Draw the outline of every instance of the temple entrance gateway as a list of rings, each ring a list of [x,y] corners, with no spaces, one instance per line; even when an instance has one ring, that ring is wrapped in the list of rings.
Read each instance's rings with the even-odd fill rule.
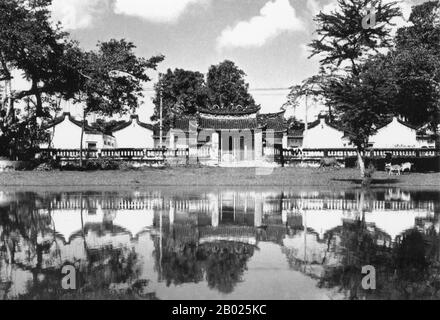
[[[199,108],[197,115],[185,118],[175,118],[172,124],[171,133],[174,136],[178,131],[190,141],[192,136],[197,136],[197,150],[189,150],[191,154],[198,154],[198,161],[210,165],[244,165],[249,166],[265,160],[265,154],[273,154],[268,150],[263,149],[275,148],[277,141],[281,141],[287,130],[284,119],[284,112],[273,114],[259,114],[260,107],[254,106],[245,107],[239,106],[222,107],[216,106],[205,109]],[[271,136],[273,141],[266,142]],[[190,149],[192,144],[188,143]]]

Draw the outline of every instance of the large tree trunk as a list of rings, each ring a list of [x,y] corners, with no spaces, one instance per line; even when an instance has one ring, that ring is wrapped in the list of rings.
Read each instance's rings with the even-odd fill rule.
[[[36,102],[36,116],[37,118],[42,117],[44,116],[42,99],[41,95],[41,91],[39,87],[38,86],[38,82],[37,80],[33,80],[32,87],[32,91],[35,96]]]
[[[362,156],[362,154],[360,150],[358,149],[357,151],[358,163],[360,170],[361,174],[361,178],[364,179],[366,175],[365,174],[365,162]]]

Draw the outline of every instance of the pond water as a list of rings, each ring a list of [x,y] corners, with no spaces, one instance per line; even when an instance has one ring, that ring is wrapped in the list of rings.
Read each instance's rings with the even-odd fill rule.
[[[302,190],[273,188],[261,189],[207,189],[200,190],[163,189],[128,191],[0,192],[0,299],[175,299],[179,300],[216,299],[256,299],[261,300],[282,299],[440,299],[440,191],[414,191],[394,188],[377,190]],[[372,265],[376,271],[376,290],[364,290],[362,266]],[[62,288],[68,274],[71,286],[76,290]],[[74,266],[75,273],[64,272],[66,266]]]

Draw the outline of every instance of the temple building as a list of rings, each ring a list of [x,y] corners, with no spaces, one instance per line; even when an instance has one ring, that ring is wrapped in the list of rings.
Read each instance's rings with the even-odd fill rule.
[[[40,146],[42,148],[46,148],[68,150],[80,149],[83,122],[74,118],[69,112],[65,112],[62,116],[45,125],[44,128],[50,135],[50,141]],[[83,148],[91,150],[106,149],[111,149],[115,147],[116,142],[113,136],[102,132],[97,129],[90,126],[86,121],[84,127]]]
[[[188,148],[200,156],[205,157],[207,162],[230,163],[258,161],[264,160],[266,156],[274,155],[274,150],[279,150],[287,146],[287,128],[284,117],[284,111],[272,114],[260,114],[260,107],[251,106],[247,107],[235,106],[224,108],[215,106],[208,108],[200,108],[195,116],[187,117],[174,117],[167,138],[167,145],[168,149]]]

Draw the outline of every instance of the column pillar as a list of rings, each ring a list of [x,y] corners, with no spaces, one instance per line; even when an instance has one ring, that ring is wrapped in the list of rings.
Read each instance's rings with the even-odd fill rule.
[[[192,120],[191,120],[189,124],[188,142],[189,152],[189,164],[197,164],[198,162],[198,134],[197,127],[198,129],[197,122]]]
[[[213,228],[217,228],[219,226],[220,220],[220,206],[219,208],[220,203],[219,199],[220,195],[219,194],[215,194],[213,197],[209,199],[210,204],[211,220],[211,225]]]
[[[175,206],[173,200],[171,200],[170,203],[169,219],[170,221],[170,231],[172,232],[173,230],[175,218]]]
[[[283,135],[282,145],[283,143],[283,149],[287,149],[288,147],[288,135],[289,134],[285,133]]]
[[[211,160],[218,162],[219,160],[219,134],[218,132],[214,132],[212,135],[211,140],[211,150],[210,154]]]
[[[255,160],[262,160],[263,158],[263,134],[262,130],[259,129],[255,131]]]
[[[254,227],[260,227],[262,226],[263,214],[263,203],[262,194],[258,192],[256,192],[255,195],[255,204],[254,223]]]

